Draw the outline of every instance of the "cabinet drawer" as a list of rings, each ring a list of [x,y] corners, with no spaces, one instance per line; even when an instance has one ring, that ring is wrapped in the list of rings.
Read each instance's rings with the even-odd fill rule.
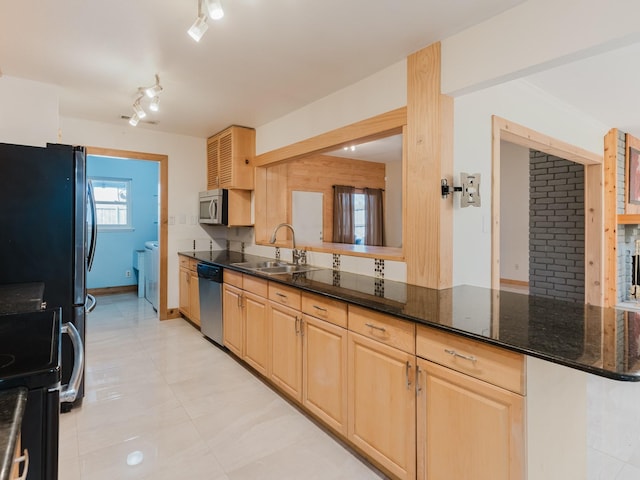
[[[524,382],[524,356],[520,354],[431,328],[418,325],[416,343],[416,354],[421,357],[452,369],[514,392],[524,395],[525,391]]]
[[[198,260],[194,258],[190,258],[189,264],[189,268],[192,272],[197,273],[197,266],[199,262]]]
[[[268,280],[261,279],[248,275],[243,275],[243,289],[248,292],[252,293],[259,296],[267,298],[268,294]]]
[[[288,306],[299,311],[301,307],[301,294],[300,290],[282,285],[273,282],[269,282],[268,292],[269,294],[269,299],[277,303]]]
[[[233,270],[223,269],[223,282],[235,286],[239,288],[243,288],[243,274],[239,272],[231,271]]]
[[[302,292],[302,311],[307,314],[345,328],[347,327],[347,305],[341,301],[305,292]]]
[[[359,333],[365,336],[379,341],[391,346],[412,354],[415,354],[415,324],[401,319],[367,309],[350,305],[348,311],[348,326],[349,330]]]

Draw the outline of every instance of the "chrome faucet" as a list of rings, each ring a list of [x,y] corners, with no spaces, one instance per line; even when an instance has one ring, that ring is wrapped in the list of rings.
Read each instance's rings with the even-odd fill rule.
[[[286,227],[290,229],[292,234],[292,251],[293,263],[298,266],[299,261],[303,254],[303,252],[297,249],[295,239],[295,233],[294,229],[292,225],[287,223],[282,223],[277,225],[274,230],[270,239],[270,243],[273,244],[276,242],[276,235],[278,230],[282,227]]]

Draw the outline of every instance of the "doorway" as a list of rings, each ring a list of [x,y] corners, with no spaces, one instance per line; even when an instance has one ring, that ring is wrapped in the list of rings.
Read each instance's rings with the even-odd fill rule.
[[[167,270],[168,214],[168,156],[164,155],[95,147],[87,147],[86,151],[87,155],[158,162],[159,166],[159,227],[158,231],[159,239],[159,288],[158,315],[160,320],[164,320],[169,318],[167,304]]]
[[[501,192],[504,193],[501,183],[501,142],[506,142],[551,155],[584,166],[584,284],[584,300],[587,304],[602,305],[604,292],[602,281],[603,235],[603,157],[597,155],[496,116],[493,116],[492,161],[493,180],[492,185],[492,260],[491,283],[493,289],[500,290],[501,266]]]

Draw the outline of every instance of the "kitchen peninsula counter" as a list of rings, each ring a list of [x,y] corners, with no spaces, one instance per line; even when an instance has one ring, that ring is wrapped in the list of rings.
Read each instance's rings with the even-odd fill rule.
[[[640,381],[640,357],[638,350],[640,331],[640,315],[618,309],[604,308],[553,299],[465,285],[439,290],[379,278],[322,268],[302,273],[269,275],[235,265],[239,263],[264,261],[272,259],[225,250],[213,251],[179,252],[184,256],[276,282],[391,315],[503,348],[593,374],[621,381]]]

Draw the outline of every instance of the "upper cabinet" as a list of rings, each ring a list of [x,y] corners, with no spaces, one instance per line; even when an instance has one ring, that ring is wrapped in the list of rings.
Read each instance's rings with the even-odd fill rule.
[[[254,190],[255,129],[238,126],[231,126],[209,138],[207,144],[207,190],[221,188]]]

